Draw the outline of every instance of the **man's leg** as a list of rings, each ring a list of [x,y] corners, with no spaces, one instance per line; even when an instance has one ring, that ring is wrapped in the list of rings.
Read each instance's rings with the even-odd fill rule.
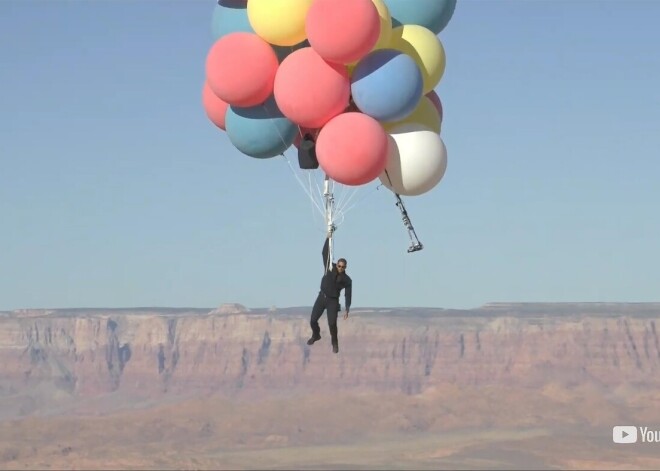
[[[337,323],[339,307],[339,303],[337,299],[328,299],[327,306],[327,315],[329,328],[331,336],[331,340],[333,348],[333,352],[336,353],[338,352],[338,332]]]
[[[312,311],[310,320],[310,324],[312,331],[312,337],[306,342],[310,345],[321,338],[320,333],[320,327],[318,321],[322,315],[326,307],[325,296],[321,293],[319,293],[314,304]]]

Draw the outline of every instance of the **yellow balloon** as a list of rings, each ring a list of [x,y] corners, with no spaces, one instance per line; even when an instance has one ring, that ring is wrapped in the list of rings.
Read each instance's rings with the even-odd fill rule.
[[[424,96],[423,95],[419,103],[412,113],[402,120],[394,122],[382,123],[385,130],[389,132],[396,127],[405,124],[417,124],[422,125],[439,134],[441,130],[441,122],[439,113],[436,108],[428,97]]]
[[[384,1],[385,0],[372,0],[378,12],[380,19],[380,34],[377,42],[373,49],[373,50],[387,48],[390,42],[392,33],[392,25],[391,16],[388,8]]]
[[[305,22],[307,14],[313,0],[248,0],[247,5],[247,11],[250,24],[258,36],[271,44],[279,46],[292,46],[306,40]]]
[[[445,71],[446,60],[444,48],[439,38],[430,30],[422,26],[408,24],[397,27],[392,30],[392,35],[389,47],[405,53],[411,56],[416,62],[422,73],[424,83],[423,90],[424,94],[428,93],[437,86]]]

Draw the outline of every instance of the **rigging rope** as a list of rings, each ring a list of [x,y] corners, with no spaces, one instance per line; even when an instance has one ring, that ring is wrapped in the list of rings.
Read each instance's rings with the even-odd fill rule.
[[[329,265],[325,268],[330,268],[332,263],[333,235],[338,225],[344,221],[346,213],[369,196],[382,185],[378,185],[374,189],[352,204],[351,203],[358,191],[354,186],[347,191],[348,186],[342,186],[339,196],[339,200],[336,204],[334,196],[335,181],[324,174],[324,188],[321,190],[318,180],[314,178],[314,172],[308,172],[309,189],[305,186],[294,167],[286,156],[284,152],[280,154],[286,161],[294,176],[311,201],[313,205],[324,218],[327,227],[329,238]],[[407,229],[411,244],[408,250],[409,254],[423,249],[423,245],[418,239],[402,200],[399,194],[393,191],[397,200],[396,205],[401,212],[403,223]],[[318,193],[324,204],[323,209],[319,202],[314,196],[312,186],[312,179],[316,184]],[[283,144],[287,143],[271,117],[270,121],[275,128]],[[268,108],[265,102],[262,106],[272,117],[274,115]],[[385,174],[392,185],[389,174],[385,169]],[[298,125],[298,130],[302,138],[302,129]],[[346,193],[351,193],[347,198]]]

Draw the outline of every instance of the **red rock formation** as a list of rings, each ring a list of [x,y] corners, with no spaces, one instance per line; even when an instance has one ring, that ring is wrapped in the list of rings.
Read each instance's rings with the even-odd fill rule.
[[[231,309],[201,310],[154,309],[128,310],[59,310],[0,313],[0,377],[15,388],[49,382],[63,392],[86,397],[114,391],[138,395],[200,393],[243,393],[340,390],[418,393],[447,384],[473,386],[502,385],[540,387],[550,384],[575,385],[586,382],[609,387],[628,385],[657,385],[660,381],[660,308],[657,304],[623,305],[565,304],[497,304],[473,310],[455,311],[436,309],[354,310],[349,321],[340,320],[340,354],[332,355],[325,317],[322,321],[322,340],[311,347],[305,345],[309,334],[307,309],[269,310],[248,310],[236,304]]]

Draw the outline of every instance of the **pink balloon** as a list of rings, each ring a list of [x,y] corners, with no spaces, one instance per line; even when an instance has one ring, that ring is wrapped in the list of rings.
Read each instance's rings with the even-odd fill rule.
[[[309,43],[320,56],[329,61],[343,64],[347,64],[359,60],[372,50],[378,40],[380,32],[380,19],[378,11],[372,0],[315,0],[308,11],[306,19],[306,31]]]
[[[433,90],[427,94],[426,95],[431,101],[437,110],[439,114],[440,118],[440,122],[442,122],[443,116],[443,110],[441,102],[439,97],[436,92]]]
[[[274,94],[277,105],[284,115],[298,125],[311,128],[320,128],[332,118],[343,112],[348,107],[350,92],[350,81],[347,70],[344,65],[330,63],[321,58],[310,46],[295,51],[285,58],[280,65],[275,77]]]
[[[202,103],[206,113],[211,122],[221,129],[225,131],[225,120],[226,112],[229,106],[229,105],[214,94],[207,82],[205,82],[203,87],[202,96]]]
[[[273,49],[269,44],[254,33],[242,32],[233,32],[222,37],[211,47],[206,60],[206,76],[209,86],[218,97],[229,104],[241,107],[249,107],[263,103],[271,94],[273,90],[274,79],[279,63],[278,59]]]
[[[356,186],[368,183],[376,178],[382,173],[386,166],[388,150],[388,137],[381,124],[373,118],[360,112],[349,112],[338,115],[328,122],[320,131],[316,145],[316,153],[319,165],[329,177],[338,182],[347,185]]]

